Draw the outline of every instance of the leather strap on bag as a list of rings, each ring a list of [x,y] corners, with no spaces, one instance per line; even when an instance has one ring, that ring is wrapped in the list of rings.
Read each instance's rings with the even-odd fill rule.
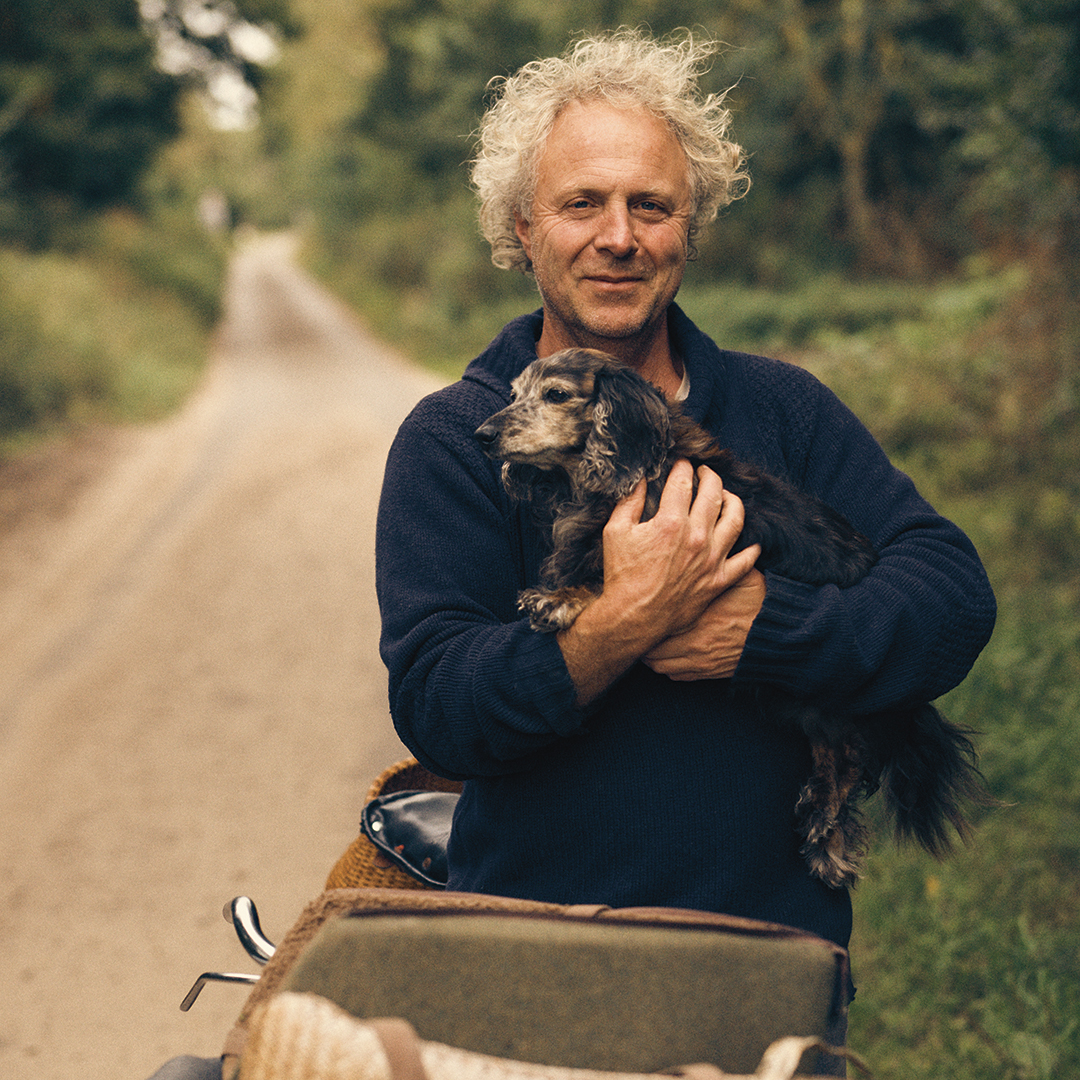
[[[428,1080],[420,1052],[420,1041],[414,1028],[405,1019],[395,1018],[378,1018],[366,1022],[378,1035],[390,1066],[391,1080]]]
[[[283,993],[257,1011],[248,1044],[240,1061],[240,1080],[664,1080],[673,1076],[689,1080],[797,1080],[797,1069],[805,1052],[814,1048],[841,1054],[869,1075],[866,1065],[850,1052],[833,1050],[814,1037],[781,1038],[768,1047],[753,1077],[736,1076],[709,1064],[687,1065],[660,1073],[631,1074],[539,1065],[493,1057],[420,1040],[411,1025],[400,1019],[358,1020],[323,998],[308,994]]]

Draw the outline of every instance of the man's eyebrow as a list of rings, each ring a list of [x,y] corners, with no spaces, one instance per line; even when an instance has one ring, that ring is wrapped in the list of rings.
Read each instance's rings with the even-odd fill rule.
[[[568,186],[562,191],[556,191],[556,197],[563,202],[568,202],[580,198],[586,198],[604,202],[612,194],[595,187],[583,186]],[[632,190],[625,196],[629,202],[648,201],[654,201],[672,204],[678,201],[678,193],[673,190],[659,190],[652,188],[645,188],[637,190]],[[616,193],[621,197],[623,192]]]

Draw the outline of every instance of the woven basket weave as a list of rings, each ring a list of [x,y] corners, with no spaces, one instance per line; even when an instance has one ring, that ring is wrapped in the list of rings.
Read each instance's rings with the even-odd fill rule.
[[[332,869],[325,885],[326,889],[376,888],[425,889],[431,888],[412,877],[385,858],[374,844],[361,832],[342,855]],[[366,803],[380,796],[406,790],[415,790],[459,793],[462,786],[460,782],[447,780],[432,773],[414,759],[407,759],[391,766],[376,778],[368,794]]]

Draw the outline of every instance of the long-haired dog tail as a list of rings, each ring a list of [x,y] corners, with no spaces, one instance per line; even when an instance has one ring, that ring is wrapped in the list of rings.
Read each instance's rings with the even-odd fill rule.
[[[953,831],[966,844],[973,830],[965,815],[964,804],[991,805],[994,801],[985,788],[971,736],[974,732],[948,721],[932,704],[927,703],[896,717],[890,734],[897,740],[884,760],[881,782],[886,808],[891,815],[898,840],[916,842],[935,857],[942,858],[953,849]]]

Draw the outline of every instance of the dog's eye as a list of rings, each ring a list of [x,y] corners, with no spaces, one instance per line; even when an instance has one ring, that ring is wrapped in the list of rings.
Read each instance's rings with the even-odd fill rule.
[[[555,387],[544,390],[543,399],[548,402],[557,404],[566,402],[571,399],[571,394],[565,390]]]

